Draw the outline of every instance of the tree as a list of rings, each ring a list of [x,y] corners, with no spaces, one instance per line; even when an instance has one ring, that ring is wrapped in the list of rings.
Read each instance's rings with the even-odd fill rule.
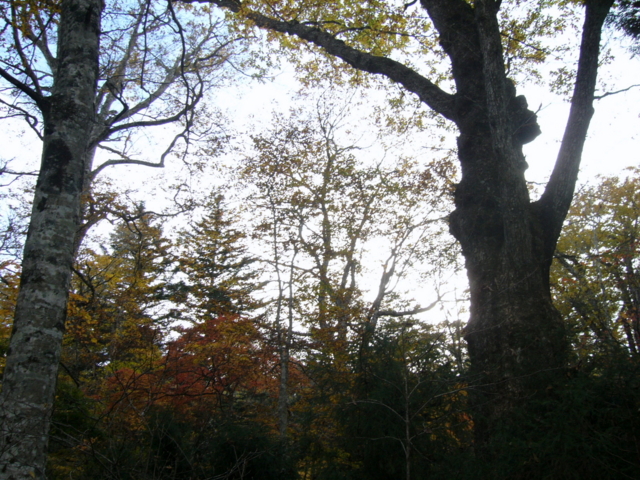
[[[225,312],[222,307],[237,308],[246,297],[236,287],[246,280],[246,264],[236,272],[235,256],[226,257],[242,239],[223,214],[219,196],[215,196],[200,224],[199,239],[205,240],[199,249],[193,237],[179,248],[165,239],[162,232],[163,219],[139,214],[145,210],[142,204],[129,213],[129,222],[121,221],[107,240],[81,249],[75,266],[56,399],[49,452],[48,471],[50,478],[122,478],[128,476],[143,479],[242,477],[241,473],[275,471],[284,465],[277,457],[277,436],[273,434],[272,400],[277,380],[273,372],[275,357],[256,320]],[[186,286],[191,297],[184,310],[181,303]],[[174,282],[188,272],[188,285]],[[207,217],[220,220],[208,225]],[[237,299],[227,304],[220,299]]]
[[[538,48],[537,31],[547,34],[553,29],[537,3],[525,12],[523,22],[512,16],[501,23],[501,10],[512,6],[495,0],[480,0],[471,4],[461,0],[422,0],[419,4],[429,21],[409,10],[416,2],[395,6],[376,1],[363,6],[352,3],[293,3],[241,2],[234,0],[205,0],[230,11],[264,29],[289,35],[285,43],[305,42],[317,46],[325,54],[340,59],[357,70],[386,77],[417,96],[423,104],[455,124],[459,132],[457,143],[462,178],[455,191],[455,210],[450,216],[450,230],[462,246],[470,285],[471,314],[466,333],[474,381],[475,428],[479,446],[488,441],[497,425],[508,422],[511,410],[533,396],[543,395],[546,387],[562,376],[567,350],[566,336],[562,319],[552,303],[549,287],[549,271],[558,238],[572,198],[586,135],[593,112],[601,30],[613,0],[587,0],[569,118],[553,172],[540,199],[532,203],[526,185],[523,146],[536,138],[540,132],[535,113],[528,109],[525,97],[517,94],[506,61],[521,58],[527,44]],[[450,93],[422,74],[411,60],[422,62],[437,47],[428,29],[434,28],[441,49],[439,53],[450,61],[454,93]],[[419,54],[404,62],[392,59],[390,52],[408,44],[406,55]],[[537,50],[538,56],[529,54],[529,61],[544,61],[544,50]]]
[[[162,220],[143,215],[134,221],[123,222],[116,226],[109,239],[108,245],[101,245],[102,254],[86,247],[82,249],[75,265],[68,311],[67,326],[63,344],[62,363],[66,373],[70,375],[89,392],[93,392],[91,384],[102,379],[107,371],[119,368],[133,358],[138,359],[147,358],[150,362],[159,357],[162,343],[174,311],[168,301],[172,294],[170,283],[174,258],[170,244],[162,233]],[[136,212],[144,211],[144,205],[137,205]]]
[[[438,331],[431,325],[423,325],[410,318],[385,320],[374,338],[372,347],[373,353],[365,371],[355,380],[350,400],[343,405],[339,417],[345,428],[345,442],[359,468],[354,478],[372,479],[394,477],[407,479],[428,477],[430,468],[445,457],[454,454],[456,448],[468,445],[471,438],[471,422],[465,411],[467,392],[452,368],[452,359],[445,351],[449,340],[444,332]]]
[[[424,305],[405,299],[399,300],[395,290],[399,281],[430,259],[445,258],[449,246],[444,242],[436,245],[444,226],[443,211],[448,200],[446,180],[438,181],[436,171],[422,171],[415,161],[378,144],[375,154],[359,146],[346,119],[348,109],[358,104],[357,96],[352,91],[345,99],[335,90],[323,92],[310,110],[294,109],[289,116],[274,114],[273,127],[266,132],[252,135],[253,147],[243,162],[242,183],[250,193],[245,202],[249,207],[255,227],[254,237],[267,245],[264,259],[272,272],[276,293],[269,314],[277,330],[281,356],[281,382],[279,410],[281,435],[285,436],[288,419],[288,398],[287,387],[290,350],[294,349],[294,322],[307,328],[307,363],[325,364],[322,375],[346,371],[347,352],[350,344],[358,345],[363,361],[379,319],[386,316],[402,317],[427,311],[436,304]],[[378,290],[372,300],[365,300],[361,284],[379,274]],[[382,266],[370,267],[366,253],[368,247],[388,254]],[[385,129],[371,122],[371,128],[377,137]],[[444,161],[437,165],[446,173],[451,166]]]
[[[135,128],[162,124],[183,119],[188,130],[192,122],[193,109],[202,96],[205,83],[199,76],[199,67],[213,66],[225,58],[226,41],[211,50],[198,34],[186,35],[173,8],[158,13],[151,2],[139,3],[123,15],[109,8],[98,0],[64,0],[59,3],[8,2],[2,5],[0,12],[5,25],[2,31],[6,45],[0,75],[18,95],[12,100],[1,100],[15,114],[22,115],[43,140],[43,151],[28,235],[25,243],[20,288],[0,400],[0,468],[7,479],[43,478],[46,446],[62,339],[73,258],[82,234],[81,223],[82,196],[96,173],[108,165],[123,163],[145,163],[130,159],[122,149],[123,158],[107,162],[93,170],[92,161],[98,144]],[[174,31],[179,53],[172,65],[163,64],[161,48],[154,52],[147,51],[145,42],[155,34],[166,38],[166,29]],[[163,118],[145,118],[151,105],[159,98],[165,99],[160,113],[171,113]],[[182,81],[184,97],[171,97],[171,83]],[[132,21],[123,25],[114,20],[108,30],[103,30],[100,23],[127,16]],[[131,70],[140,69],[137,78],[130,76]],[[51,53],[54,42],[57,46],[56,54]],[[108,19],[102,18],[108,13],[114,15]],[[164,156],[156,166],[163,166]],[[120,138],[126,144],[128,135]],[[37,128],[41,116],[42,129]]]
[[[162,168],[169,153],[175,153],[181,142],[188,143],[194,134],[204,133],[197,125],[197,118],[205,112],[201,100],[208,91],[227,77],[227,69],[222,68],[235,52],[234,44],[239,38],[229,36],[220,20],[206,8],[194,16],[182,9],[176,10],[154,0],[131,0],[131,3],[106,3],[102,18],[103,23],[100,38],[99,75],[95,101],[95,120],[89,141],[83,190],[87,198],[97,176],[108,167],[130,164]],[[0,104],[7,117],[23,118],[25,122],[41,140],[44,134],[41,108],[22,87],[37,93],[49,91],[55,78],[57,61],[53,48],[57,33],[56,29],[59,8],[32,8],[31,4],[15,3],[3,17],[5,42],[13,47],[3,53],[3,77],[9,85],[1,90],[9,94],[0,99]],[[181,123],[180,132],[168,138],[160,154],[144,155],[134,145],[140,142],[141,130]],[[77,236],[76,250],[84,235],[93,225],[87,200],[83,205],[82,214],[84,223]],[[22,85],[10,80],[22,77],[23,72],[28,72]],[[101,164],[94,165],[97,153]],[[207,125],[205,132],[212,127]]]
[[[567,223],[559,242],[552,271],[553,289],[558,307],[568,320],[573,331],[576,350],[580,358],[585,359],[599,351],[611,354],[613,350],[621,349],[634,356],[640,355],[640,279],[638,275],[640,246],[640,202],[638,169],[633,169],[625,180],[614,177],[602,179],[598,184],[581,188],[569,213]]]
[[[177,270],[186,277],[173,287],[176,291],[176,300],[180,305],[183,319],[198,323],[217,315],[240,314],[246,315],[261,307],[261,302],[251,296],[253,292],[260,290],[259,272],[256,266],[257,259],[247,253],[246,234],[236,228],[237,219],[225,204],[223,196],[213,191],[203,206],[205,211],[202,217],[181,231],[177,242],[180,248],[177,258]]]
[[[3,415],[0,419],[0,463],[4,477],[11,479],[43,478],[48,431],[60,353],[76,231],[79,224],[80,198],[84,181],[86,153],[94,119],[94,101],[98,70],[100,22],[103,2],[91,0],[70,0],[62,3],[58,31],[57,74],[49,96],[33,90],[14,77],[9,78],[26,90],[43,111],[45,130],[41,168],[37,186],[29,231],[25,245],[20,288],[0,400]]]
[[[203,322],[177,331],[177,336],[163,345],[163,354],[150,355],[139,348],[129,350],[127,357],[105,367],[92,393],[82,386],[86,396],[92,399],[93,428],[82,431],[74,430],[75,424],[55,426],[60,434],[55,443],[61,451],[55,458],[59,467],[64,465],[65,454],[76,464],[75,475],[79,478],[129,478],[154,479],[189,478],[244,478],[241,471],[253,478],[284,478],[266,468],[270,463],[278,465],[273,431],[270,399],[277,380],[272,374],[273,353],[265,344],[254,322],[236,315],[223,315],[218,313]],[[154,342],[145,342],[148,350],[154,350]],[[135,324],[131,324],[129,332],[134,333]]]
[[[109,238],[93,248],[83,247],[77,255],[72,281],[60,362],[61,368],[58,381],[47,467],[48,478],[65,478],[72,472],[79,477],[90,472],[96,456],[102,459],[103,470],[95,474],[101,478],[110,478],[104,471],[112,472],[119,459],[114,451],[120,435],[135,435],[124,428],[132,415],[109,404],[108,397],[118,391],[117,383],[111,380],[115,373],[126,368],[148,373],[156,368],[162,357],[161,348],[167,325],[166,316],[167,283],[170,277],[172,258],[169,242],[162,236],[162,221],[148,215],[138,216],[145,206],[137,205],[129,213],[130,221],[117,224]],[[124,470],[130,465],[120,465],[119,469]]]

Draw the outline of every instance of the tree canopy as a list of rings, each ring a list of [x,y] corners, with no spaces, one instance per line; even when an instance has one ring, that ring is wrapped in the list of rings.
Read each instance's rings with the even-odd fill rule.
[[[3,377],[0,398],[0,473],[9,479],[54,478],[406,478],[556,478],[621,478],[637,471],[638,394],[637,169],[625,180],[609,178],[580,190],[570,210],[596,98],[599,67],[611,58],[601,47],[604,29],[615,28],[633,40],[636,3],[590,0],[581,3],[438,0],[368,3],[212,0],[193,2],[63,0],[53,3],[5,2],[0,8],[4,25],[0,52],[1,102],[6,117],[21,118],[42,142],[42,159],[26,229],[15,213],[8,213],[0,252],[0,354]],[[238,79],[248,71],[267,73],[278,62],[295,66],[299,91],[272,113],[253,108],[254,119],[241,126],[216,118],[210,99],[236,79],[239,92],[251,82]],[[523,93],[532,82],[565,94],[571,108],[550,177],[535,198],[524,174],[533,158],[523,153],[544,128]],[[172,212],[132,197],[112,179],[99,183],[97,175],[121,165],[164,167],[170,157],[184,162],[189,176],[174,191]],[[465,291],[443,279],[463,266],[469,283]],[[144,139],[151,126],[164,129],[160,142]],[[187,204],[179,199],[184,191],[193,192]],[[26,175],[3,168],[2,175]]]

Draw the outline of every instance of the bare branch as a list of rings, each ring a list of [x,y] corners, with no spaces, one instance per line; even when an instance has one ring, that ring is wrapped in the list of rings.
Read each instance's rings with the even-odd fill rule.
[[[41,33],[39,37],[30,36],[30,38],[39,49],[45,58],[49,67],[53,73],[57,67],[57,59],[51,52],[49,48],[49,42],[47,34],[48,25],[53,22],[53,17],[50,17],[46,23],[43,21],[39,11],[36,11],[35,16],[37,22]]]
[[[441,300],[440,295],[436,300],[426,307],[417,307],[411,310],[402,311],[388,310],[379,311],[377,314],[378,316],[399,317],[414,315],[428,311],[434,308]]]
[[[99,113],[100,119],[105,119],[114,100],[117,99],[123,104],[125,113],[129,109],[119,93],[122,91],[122,83],[127,67],[139,38],[139,28],[143,19],[148,12],[148,8],[141,8],[135,20],[129,40],[129,41],[120,61],[114,70],[98,92],[96,103],[102,106]]]
[[[5,70],[4,68],[0,67],[0,77],[4,78],[7,81],[16,88],[29,97],[35,102],[38,107],[42,110],[46,107],[47,101],[45,97],[40,94],[24,83],[17,79],[12,75]]]
[[[632,89],[633,88],[640,87],[640,84],[635,84],[620,90],[610,92],[606,92],[602,95],[594,96],[594,100],[600,100],[606,97],[626,92]]]
[[[104,140],[109,137],[114,133],[123,130],[141,127],[158,126],[169,124],[179,120],[187,113],[192,110],[192,104],[186,106],[179,112],[172,116],[156,120],[136,121],[112,127],[102,134],[99,138],[95,140],[96,142]]]
[[[186,135],[184,131],[183,133],[176,135],[170,144],[161,155],[159,162],[152,162],[134,159],[130,158],[122,152],[117,151],[117,150],[99,143],[98,148],[106,150],[121,156],[123,158],[119,160],[115,159],[106,161],[91,172],[91,181],[93,181],[98,174],[107,167],[117,165],[138,165],[155,168],[164,168],[166,156],[171,152],[180,138],[184,139]]]
[[[15,49],[19,57],[26,74],[33,84],[35,91],[38,95],[42,95],[38,78],[31,67],[31,62],[26,57],[20,39],[20,33],[17,26],[15,6],[13,3],[11,6],[11,16],[12,18],[11,25]]]
[[[25,109],[15,104],[9,103],[4,100],[0,97],[0,104],[7,106],[11,110],[17,112],[13,115],[8,115],[8,117],[20,116],[23,117],[29,126],[39,138],[40,140],[44,140],[42,134],[37,127],[39,123],[39,119],[33,115]]]
[[[38,172],[37,171],[27,172],[18,172],[4,168],[0,168],[0,175],[6,174],[10,175],[19,176],[38,176]]]

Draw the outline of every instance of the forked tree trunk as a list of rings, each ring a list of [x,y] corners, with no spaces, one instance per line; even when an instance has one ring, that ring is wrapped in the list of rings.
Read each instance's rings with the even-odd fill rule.
[[[461,244],[470,285],[471,313],[465,336],[469,349],[476,440],[480,449],[487,443],[496,429],[506,427],[516,420],[512,414],[532,401],[545,395],[549,387],[562,377],[566,362],[567,344],[563,321],[552,302],[549,285],[549,271],[558,237],[572,198],[587,130],[593,111],[592,104],[596,78],[600,33],[604,19],[611,5],[609,0],[588,2],[582,42],[580,63],[568,126],[552,177],[540,202],[530,202],[524,174],[527,167],[521,147],[540,133],[534,113],[528,110],[525,98],[516,96],[515,89],[505,73],[500,32],[497,17],[499,2],[488,0],[475,2],[474,8],[460,2],[455,9],[442,8],[443,2],[422,0],[442,37],[441,41],[451,60],[459,99],[453,119],[459,128],[458,153],[462,171],[462,179],[456,190],[454,211],[450,220],[451,231]],[[461,21],[470,26],[466,32],[459,26]]]
[[[444,33],[441,43],[451,58],[459,99],[453,118],[459,128],[458,153],[463,177],[455,192],[455,209],[450,218],[450,230],[461,244],[470,285],[471,313],[465,336],[469,350],[476,439],[481,446],[490,438],[493,428],[506,422],[514,409],[540,391],[561,374],[566,352],[563,322],[551,302],[548,280],[551,257],[545,252],[543,227],[530,200],[524,173],[527,167],[522,150],[523,145],[532,140],[540,133],[535,114],[528,109],[524,97],[517,97],[514,86],[505,74],[499,29],[496,18],[496,3],[478,1],[474,9],[463,3],[457,9],[442,9],[442,3],[424,1],[438,29]],[[463,19],[468,31],[456,27],[456,18]]]
[[[385,76],[419,97],[422,102],[457,125],[459,130],[458,151],[463,176],[455,195],[456,210],[451,215],[451,231],[461,243],[471,288],[471,316],[466,332],[473,374],[474,418],[479,445],[487,442],[495,428],[508,421],[513,409],[544,391],[549,384],[562,375],[566,351],[564,328],[560,317],[552,304],[549,287],[549,270],[554,250],[573,195],[583,148],[592,113],[602,26],[613,0],[585,0],[585,15],[577,74],[569,118],[554,170],[541,199],[534,203],[530,201],[524,176],[526,165],[521,147],[540,133],[535,114],[528,109],[524,96],[517,97],[512,82],[507,78],[502,51],[502,37],[498,21],[501,0],[419,0],[436,28],[442,46],[451,63],[456,92],[449,94],[413,69],[395,60],[361,51],[322,29],[322,23],[306,22],[302,18],[286,21],[243,8],[238,0],[182,0],[208,2],[244,15],[260,27],[295,36],[314,44],[359,70]]]
[[[46,454],[49,428],[65,323],[67,302],[74,254],[74,241],[80,222],[80,206],[87,155],[95,113],[94,103],[98,70],[100,19],[103,6],[101,0],[62,0],[58,38],[58,64],[50,97],[34,96],[44,116],[44,136],[42,160],[24,252],[21,282],[0,399],[0,477],[4,480],[29,480],[45,478]]]

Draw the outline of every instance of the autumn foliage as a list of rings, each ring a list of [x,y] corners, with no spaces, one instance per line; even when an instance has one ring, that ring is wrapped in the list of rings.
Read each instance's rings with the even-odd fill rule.
[[[385,187],[410,207],[402,222],[392,223],[382,209],[376,212],[377,224],[355,233],[337,210],[323,218],[322,201],[333,209],[337,203],[321,197],[323,188],[348,192],[339,201],[368,201],[373,210],[378,199],[352,185],[342,184],[341,167],[374,183],[376,172],[359,172],[354,158],[335,155],[335,177],[309,186],[319,190],[303,197],[302,174],[284,164],[271,171],[271,186],[298,183],[277,192],[262,184],[247,201],[259,227],[249,233],[242,228],[242,209],[233,211],[219,191],[204,200],[189,226],[167,235],[167,220],[145,212],[144,205],[121,204],[109,237],[90,239],[78,254],[70,299],[49,453],[48,476],[52,479],[322,479],[368,480],[398,478],[480,478],[595,478],[617,478],[619,471],[629,475],[637,458],[639,378],[637,292],[639,202],[636,170],[626,178],[607,178],[579,192],[557,251],[552,276],[555,299],[570,331],[574,349],[562,385],[547,388],[544,401],[534,403],[535,419],[523,414],[517,432],[505,427],[488,464],[474,455],[473,418],[469,402],[472,381],[462,340],[462,323],[455,318],[435,326],[419,321],[411,304],[383,291],[371,304],[358,286],[360,242],[389,235],[396,245],[395,255],[382,267],[381,283],[391,278],[393,261],[400,266],[406,254],[402,231],[417,219],[410,186],[424,175],[406,164],[397,179],[408,187],[403,191],[388,174]],[[6,354],[19,273],[16,261],[6,260],[0,267],[0,362]],[[277,263],[258,258],[250,249],[250,240],[279,255]],[[248,158],[244,181],[273,163]],[[354,268],[353,283],[341,284],[344,272]],[[543,439],[530,433],[542,425],[550,433]],[[269,272],[281,273],[279,283],[265,281]],[[529,476],[516,476],[520,465],[528,465]],[[305,142],[316,142],[307,130]],[[422,246],[435,240],[424,236]],[[421,225],[431,226],[428,215]]]
[[[636,451],[638,394],[637,311],[638,226],[637,171],[625,179],[607,178],[579,193],[559,246],[552,276],[557,306],[563,311],[575,349],[563,385],[548,389],[545,402],[535,403],[536,419],[523,415],[519,431],[505,430],[493,448],[502,453],[489,464],[474,456],[473,417],[469,407],[470,378],[459,319],[436,326],[425,324],[408,315],[393,317],[395,298],[383,296],[380,304],[369,306],[356,288],[351,289],[353,304],[347,305],[339,291],[341,256],[332,254],[325,276],[297,276],[289,262],[318,258],[331,253],[291,235],[286,215],[293,219],[301,204],[276,196],[281,217],[271,220],[288,236],[274,245],[280,253],[281,285],[273,291],[262,279],[269,268],[249,251],[246,235],[218,192],[203,202],[203,215],[171,239],[164,234],[166,221],[135,205],[118,223],[109,237],[95,240],[79,253],[71,295],[49,455],[49,478],[54,479],[311,479],[449,478],[453,470],[462,478],[509,478],[523,464],[529,465],[530,476],[512,478],[589,478],[594,464],[580,460],[590,455],[599,464],[598,478],[613,478],[638,461]],[[17,287],[17,263],[7,260],[2,266],[0,289],[0,351],[4,357]],[[528,434],[532,420],[550,431],[545,441]],[[273,242],[269,229],[253,233],[253,241]],[[333,242],[341,237],[340,222],[331,219]],[[374,331],[370,330],[372,307],[380,314]],[[299,255],[284,260],[299,241]]]

